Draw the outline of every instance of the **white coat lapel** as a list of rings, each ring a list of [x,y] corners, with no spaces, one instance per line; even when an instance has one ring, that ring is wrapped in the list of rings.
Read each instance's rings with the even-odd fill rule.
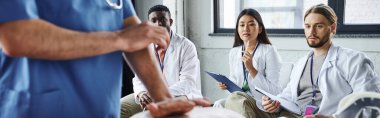
[[[259,57],[263,58],[261,56],[261,52],[263,51],[262,46],[263,48],[263,44],[260,44],[259,47],[257,47],[255,54],[252,59],[252,63],[254,68],[259,72],[263,72],[260,67],[259,63],[258,62],[259,59],[260,61]],[[261,63],[263,63],[262,61]]]
[[[327,74],[328,69],[334,66],[333,65],[333,64],[337,57],[337,47],[332,44],[330,47],[325,60],[322,66],[320,71],[319,76],[321,78],[325,77]],[[320,85],[319,82],[318,84]]]
[[[299,82],[301,78],[301,76],[303,72],[308,59],[309,56],[310,58],[310,56],[312,52],[313,51],[310,51],[307,56],[304,57],[300,59],[297,63],[297,64],[292,72],[292,73],[291,77],[292,76],[291,80],[293,84],[294,83],[292,87],[292,92],[293,90],[292,94],[294,95],[292,95],[294,100],[296,100],[298,95],[297,96]]]
[[[175,43],[177,43],[177,38],[174,32],[172,30],[170,33],[170,40],[169,45],[166,51],[167,54],[165,56],[165,58],[168,58],[166,56],[171,55],[174,53]],[[164,64],[167,60],[167,59],[163,60],[165,61]]]
[[[337,57],[337,47],[332,44],[330,47],[325,60],[322,66],[321,71],[321,72],[333,66],[332,61],[335,61]]]

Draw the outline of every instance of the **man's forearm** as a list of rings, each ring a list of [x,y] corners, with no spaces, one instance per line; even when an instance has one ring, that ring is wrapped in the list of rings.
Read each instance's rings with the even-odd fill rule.
[[[96,32],[88,33],[75,31],[62,28],[48,22],[41,20],[35,19],[37,20],[23,20],[6,23],[0,25],[0,42],[2,46],[4,52],[8,55],[14,57],[27,57],[39,59],[56,60],[63,60],[80,58],[98,55],[107,53],[112,52],[118,50],[115,45],[117,37],[117,33],[111,32]]]
[[[128,64],[132,69],[148,90],[149,94],[154,100],[154,102],[157,102],[165,100],[172,97],[171,96],[169,92],[163,81],[163,76],[158,65],[158,62],[153,52],[153,47],[151,46],[147,48],[142,50],[130,53],[125,53],[126,59],[128,63]]]

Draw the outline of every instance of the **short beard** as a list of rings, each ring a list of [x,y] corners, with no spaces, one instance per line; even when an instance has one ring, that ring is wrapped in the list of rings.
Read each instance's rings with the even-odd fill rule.
[[[321,47],[329,41],[329,36],[328,35],[323,37],[322,38],[319,43],[312,45],[309,43],[308,38],[306,39],[309,46],[309,47],[314,48],[320,48]],[[318,37],[317,37],[315,38],[320,38]]]

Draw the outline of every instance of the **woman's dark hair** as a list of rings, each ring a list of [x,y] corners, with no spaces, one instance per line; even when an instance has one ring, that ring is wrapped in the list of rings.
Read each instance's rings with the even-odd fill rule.
[[[234,42],[233,47],[236,47],[244,44],[242,39],[240,37],[238,31],[239,21],[241,17],[245,15],[249,15],[255,18],[259,25],[259,26],[261,29],[262,30],[260,34],[259,33],[257,39],[260,43],[267,44],[271,44],[267,35],[267,32],[263,23],[261,16],[256,10],[248,8],[249,9],[243,9],[245,10],[241,11],[236,21],[235,34]]]

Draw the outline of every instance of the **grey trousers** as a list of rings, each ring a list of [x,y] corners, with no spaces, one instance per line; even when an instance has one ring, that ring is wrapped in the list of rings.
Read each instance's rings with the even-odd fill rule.
[[[252,97],[243,92],[235,92],[233,93],[227,97],[227,99],[225,103],[225,108],[232,110],[236,112],[240,113],[247,118],[275,118],[279,117],[296,118],[300,118],[303,117],[285,110],[281,110],[280,112],[276,113],[270,113],[263,111],[258,108],[256,104],[256,100]]]
[[[140,107],[140,105],[135,102],[134,94],[132,94],[134,93],[130,94],[120,99],[121,108],[120,115],[121,118],[128,118],[134,115],[135,114],[140,112],[144,110]]]

